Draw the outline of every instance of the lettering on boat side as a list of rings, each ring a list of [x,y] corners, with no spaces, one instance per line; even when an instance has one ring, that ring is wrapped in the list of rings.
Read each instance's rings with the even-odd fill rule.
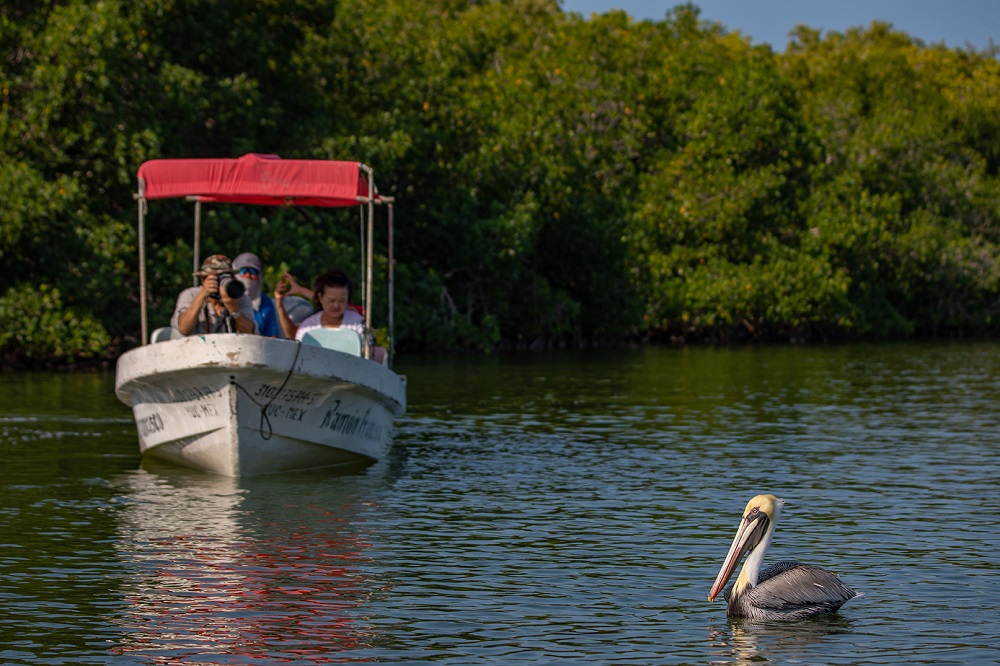
[[[283,389],[267,384],[261,384],[253,397],[268,399],[279,399],[294,404],[312,405],[316,398],[314,393],[306,391],[290,389]]]
[[[179,398],[180,401],[189,401],[204,400],[223,396],[221,390],[213,389],[207,385],[175,389],[172,393],[175,398]]]
[[[153,433],[162,432],[165,428],[163,420],[160,414],[154,412],[144,417],[137,419],[137,425],[141,433],[144,437]]]
[[[337,400],[333,408],[328,410],[325,414],[320,427],[342,434],[350,436],[356,435],[368,441],[380,441],[382,437],[382,428],[377,422],[369,420],[370,408],[361,413],[339,412],[341,401]]]
[[[193,418],[212,417],[218,416],[218,412],[216,406],[211,403],[201,404],[185,405],[184,408],[187,413]]]
[[[268,415],[298,422],[302,422],[307,410],[296,407],[274,404],[270,404],[266,410]]]

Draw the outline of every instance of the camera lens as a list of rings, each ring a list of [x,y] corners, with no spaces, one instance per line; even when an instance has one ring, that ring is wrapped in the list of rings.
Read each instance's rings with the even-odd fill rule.
[[[229,298],[236,299],[241,298],[245,291],[245,285],[239,280],[228,274],[219,275],[219,286],[220,290],[224,291]]]

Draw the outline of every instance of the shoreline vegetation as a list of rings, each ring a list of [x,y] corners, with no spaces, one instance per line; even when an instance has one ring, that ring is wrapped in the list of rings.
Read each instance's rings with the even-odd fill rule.
[[[696,4],[676,5],[659,21],[636,21],[621,11],[590,17],[564,13],[555,0],[381,0],[251,3],[125,1],[38,3],[16,0],[0,5],[0,259],[7,280],[0,290],[0,367],[105,366],[140,341],[134,192],[138,167],[145,159],[274,153],[286,158],[359,160],[373,167],[380,191],[396,198],[396,348],[399,352],[539,350],[632,344],[814,343],[925,338],[985,338],[1000,332],[1000,47],[956,49],[920,42],[882,22],[829,34],[801,25],[781,54],[701,18]],[[356,214],[261,207],[204,207],[202,253],[259,254],[268,291],[286,269],[305,284],[331,266],[361,277]],[[191,283],[191,204],[151,201],[147,242],[152,325],[167,323],[177,294]],[[375,278],[374,322],[385,326],[386,282]],[[383,275],[388,262],[383,231],[375,252]]]

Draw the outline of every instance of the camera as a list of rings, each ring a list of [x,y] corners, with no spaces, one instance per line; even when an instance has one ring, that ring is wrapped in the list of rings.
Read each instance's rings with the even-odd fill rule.
[[[239,280],[234,277],[236,271],[225,271],[217,274],[220,291],[224,291],[229,298],[236,299],[242,297],[245,292],[245,285]]]
[[[218,279],[218,283],[220,291],[224,291],[229,298],[238,299],[245,293],[245,285],[235,277],[235,270],[224,270],[215,272]],[[216,299],[220,299],[220,293],[213,293],[209,295]]]
[[[246,289],[245,285],[235,277],[237,270],[231,269],[211,270],[205,270],[197,271],[191,275],[201,278],[214,274],[217,278],[219,289],[225,293],[227,297],[234,299],[238,299],[242,297]],[[220,292],[211,292],[208,297],[218,300],[221,300]]]

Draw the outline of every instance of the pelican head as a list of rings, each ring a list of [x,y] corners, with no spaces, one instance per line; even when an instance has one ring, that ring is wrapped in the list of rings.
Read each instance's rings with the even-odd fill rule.
[[[771,541],[782,500],[770,494],[762,494],[754,497],[747,504],[742,517],[740,525],[725,560],[708,596],[708,602],[714,601],[732,575],[738,563],[747,555],[747,560],[734,587],[734,594],[740,594],[748,587],[755,587],[764,555]]]

